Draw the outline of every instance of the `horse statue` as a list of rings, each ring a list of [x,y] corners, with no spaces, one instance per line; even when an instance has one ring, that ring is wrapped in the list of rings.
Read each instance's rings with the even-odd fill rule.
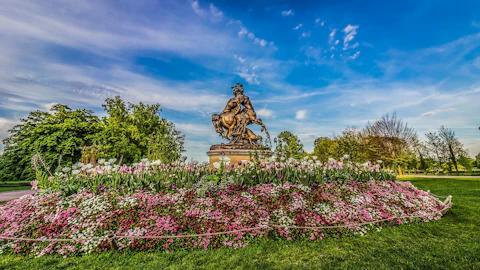
[[[229,144],[245,144],[254,145],[261,141],[261,137],[254,134],[251,130],[245,127],[251,124],[256,124],[261,126],[261,132],[265,131],[267,138],[270,137],[269,133],[261,119],[257,118],[255,111],[248,96],[244,95],[243,84],[238,83],[233,87],[233,93],[235,97],[229,100],[224,110],[219,114],[212,114],[212,122],[217,133],[224,138],[229,140]]]

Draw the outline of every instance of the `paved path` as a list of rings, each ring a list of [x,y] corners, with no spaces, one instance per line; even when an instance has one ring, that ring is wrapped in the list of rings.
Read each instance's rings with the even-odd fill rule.
[[[403,175],[398,177],[411,177],[428,178],[480,178],[480,176],[454,176],[436,175]]]
[[[33,194],[37,191],[35,190],[22,190],[18,191],[14,191],[4,192],[0,192],[0,201],[8,201],[20,198],[22,196],[29,194]]]

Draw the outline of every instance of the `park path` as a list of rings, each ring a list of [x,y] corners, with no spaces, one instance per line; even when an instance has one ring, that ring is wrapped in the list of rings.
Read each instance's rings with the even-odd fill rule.
[[[480,178],[480,176],[455,176],[433,175],[403,175],[398,177],[401,177],[399,178],[406,177],[410,177],[427,178],[461,178]]]
[[[4,201],[8,201],[12,200],[17,199],[25,195],[32,194],[36,193],[38,191],[34,190],[19,190],[21,191],[16,191],[0,192],[0,202]]]

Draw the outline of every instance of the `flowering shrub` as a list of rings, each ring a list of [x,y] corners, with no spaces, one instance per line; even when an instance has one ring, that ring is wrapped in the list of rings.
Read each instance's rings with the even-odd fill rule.
[[[63,168],[62,172],[57,173],[53,176],[39,179],[40,188],[44,190],[59,191],[66,195],[71,195],[85,189],[96,191],[112,188],[126,192],[132,192],[147,188],[159,191],[171,190],[173,188],[190,188],[201,182],[211,182],[215,183],[226,182],[244,186],[253,186],[266,183],[279,184],[284,183],[310,185],[336,181],[342,182],[352,180],[360,182],[372,180],[395,180],[395,175],[392,171],[381,168],[380,164],[373,164],[369,162],[362,164],[354,163],[342,160],[338,161],[331,159],[324,164],[314,159],[299,161],[289,159],[283,162],[268,161],[268,160],[253,162],[244,160],[232,165],[227,157],[222,157],[220,162],[214,163],[214,170],[209,169],[209,164],[201,163],[173,163],[169,165],[163,164],[159,161],[153,161],[143,160],[130,166],[114,164],[116,160],[100,160],[98,165],[78,163],[70,167]]]
[[[213,185],[203,188],[204,196],[198,197],[198,187],[190,189],[175,189],[171,192],[146,190],[123,195],[112,189],[94,192],[85,191],[65,197],[59,192],[28,195],[0,207],[0,236],[8,237],[77,239],[95,237],[102,238],[69,242],[48,242],[6,241],[0,242],[0,252],[30,253],[38,256],[55,253],[70,255],[81,253],[100,252],[112,248],[106,236],[113,232],[117,237],[116,243],[120,250],[140,250],[154,248],[170,251],[182,249],[207,249],[224,246],[242,247],[261,237],[269,236],[287,239],[307,238],[314,240],[340,235],[362,235],[372,230],[380,230],[386,223],[364,224],[384,219],[403,216],[417,216],[413,218],[399,218],[396,223],[424,222],[440,218],[444,204],[425,192],[417,189],[408,182],[392,181],[369,181],[363,182],[351,181],[333,181],[309,186],[289,183],[275,184],[269,183],[251,187],[236,185]],[[228,234],[169,239],[134,239],[121,237],[144,236],[157,236],[214,233],[237,230]],[[346,228],[317,229],[293,228],[288,226],[305,226],[309,227],[342,225]],[[267,225],[279,225],[270,227],[271,231],[267,235]],[[237,231],[247,229],[251,231]]]

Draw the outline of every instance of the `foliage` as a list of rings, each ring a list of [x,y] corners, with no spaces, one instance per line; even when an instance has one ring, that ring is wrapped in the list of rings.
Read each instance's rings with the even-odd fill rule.
[[[178,188],[190,188],[195,185],[199,185],[212,183],[216,184],[220,183],[224,184],[233,183],[240,186],[252,187],[256,185],[269,183],[280,184],[285,183],[309,185],[319,184],[327,182],[345,182],[351,180],[362,182],[373,180],[394,180],[395,176],[391,171],[380,168],[379,164],[374,165],[369,162],[363,164],[331,160],[325,163],[312,160],[304,160],[299,162],[291,158],[284,162],[278,162],[265,160],[260,162],[243,161],[238,164],[230,164],[228,157],[222,157],[222,162],[213,164],[216,169],[211,171],[208,164],[188,163],[177,162],[170,165],[162,164],[159,160],[151,162],[145,159],[140,163],[134,163],[131,167],[114,164],[115,160],[108,161],[100,160],[98,165],[77,163],[70,167],[63,168],[62,173],[57,173],[49,178],[47,174],[39,174],[38,182],[41,189],[53,192],[61,191],[64,195],[71,195],[82,190],[101,191],[105,189],[112,189],[119,190],[123,193],[130,193],[140,189],[148,188],[158,191],[172,190]]]
[[[4,139],[5,148],[4,153],[0,157],[0,181],[29,180],[34,179],[34,172],[31,167],[31,157],[40,152],[44,157],[48,170],[53,172],[62,166],[69,165],[78,160],[94,163],[98,157],[115,157],[126,163],[131,163],[135,160],[148,157],[166,162],[172,162],[180,159],[183,151],[184,137],[171,122],[159,117],[160,104],[151,105],[126,103],[118,97],[112,98],[107,98],[103,106],[108,115],[100,120],[89,110],[82,109],[72,110],[68,106],[60,104],[54,105],[49,112],[37,111],[32,112],[10,131],[10,136]]]
[[[438,133],[432,132],[425,134],[427,140],[425,143],[428,153],[436,162],[438,162],[440,168],[443,168],[445,164],[449,171],[453,171],[452,165],[458,172],[458,159],[462,156],[467,156],[467,151],[465,150],[463,145],[455,135],[455,132],[443,126],[441,126]]]
[[[472,172],[475,163],[475,159],[470,158],[462,155],[458,159],[459,168],[461,165],[465,171]]]
[[[21,119],[21,123],[10,130],[10,136],[4,139],[5,149],[0,161],[0,180],[9,180],[32,179],[34,173],[30,165],[30,160],[32,156],[38,152],[42,152],[47,161],[48,169],[53,170],[59,166],[60,161],[64,164],[71,163],[81,158],[81,146],[93,143],[93,136],[99,131],[99,121],[97,117],[92,114],[92,111],[83,109],[71,110],[67,105],[57,104],[50,109],[50,113],[41,111],[35,111],[30,113],[27,118]]]
[[[225,246],[238,248],[247,246],[253,239],[265,237],[268,225],[280,225],[269,229],[269,236],[288,240],[299,239],[321,240],[342,235],[363,235],[372,230],[380,230],[387,223],[363,224],[389,218],[398,217],[397,224],[423,222],[439,219],[441,210],[445,205],[426,192],[417,189],[408,182],[392,181],[373,181],[363,182],[349,181],[345,183],[332,182],[314,186],[283,184],[265,184],[250,188],[235,185],[213,186],[207,189],[205,197],[199,199],[195,189],[180,189],[173,193],[154,193],[143,191],[124,196],[111,189],[97,194],[86,192],[64,197],[57,193],[26,196],[0,207],[0,234],[8,237],[47,238],[74,238],[105,237],[101,239],[72,242],[6,242],[0,248],[0,252],[32,253],[38,256],[55,253],[66,255],[81,253],[101,252],[111,248],[106,236],[113,232],[118,238],[116,242],[120,250],[141,250],[153,248],[169,251],[188,249],[208,249]],[[201,234],[237,230],[255,227],[248,232],[234,232],[224,235],[170,239],[143,239],[119,238],[123,236],[139,236]],[[305,226],[309,227],[347,225],[340,229],[309,229],[289,228],[289,226]]]
[[[375,146],[374,152],[387,164],[398,164],[405,163],[405,159],[409,157],[418,142],[418,138],[416,133],[413,128],[409,127],[402,119],[397,118],[396,113],[393,113],[392,117],[387,114],[383,115],[381,119],[367,124],[364,130],[364,135],[369,142],[369,145]]]
[[[105,146],[100,152],[99,157],[115,157],[119,158],[123,157],[123,161],[130,164],[136,160],[148,157],[162,160],[164,162],[172,162],[178,160],[184,150],[183,146],[184,138],[175,128],[173,123],[159,117],[160,109],[160,104],[148,105],[142,103],[136,104],[128,103],[127,105],[118,95],[114,98],[107,98],[103,107],[109,116],[102,118],[102,129],[96,136],[96,141]]]
[[[288,131],[282,131],[274,140],[276,147],[274,153],[278,158],[282,158],[286,159],[290,158],[294,158],[298,160],[302,159],[307,154],[304,150],[303,145],[300,141],[297,136]]]
[[[314,148],[313,155],[318,157],[319,162],[327,162],[329,158],[333,158],[338,159],[340,158],[340,154],[338,150],[339,146],[339,144],[335,139],[331,139],[327,137],[318,137],[314,142]]]

